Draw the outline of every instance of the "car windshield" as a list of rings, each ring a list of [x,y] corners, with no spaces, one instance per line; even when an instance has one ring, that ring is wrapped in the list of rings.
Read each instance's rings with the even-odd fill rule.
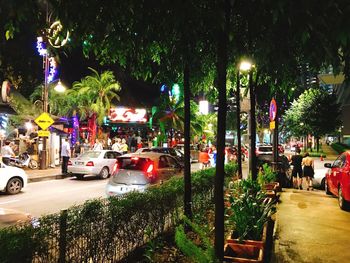
[[[80,157],[85,158],[98,158],[101,153],[100,151],[86,151],[88,152],[84,152],[81,156],[80,154]]]
[[[144,158],[134,157],[124,157],[120,158],[117,158],[118,166],[119,169],[136,170],[143,170],[145,169],[145,165],[148,163],[148,159]]]

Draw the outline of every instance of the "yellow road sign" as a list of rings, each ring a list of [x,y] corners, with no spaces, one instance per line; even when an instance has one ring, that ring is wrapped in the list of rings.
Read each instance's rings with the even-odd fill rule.
[[[37,125],[43,130],[45,130],[51,126],[54,122],[54,121],[49,115],[49,114],[44,112],[38,117],[34,120]]]
[[[270,124],[270,130],[274,130],[275,128],[275,121],[271,121]]]
[[[49,137],[50,133],[50,131],[40,130],[38,132],[38,136],[41,137]]]

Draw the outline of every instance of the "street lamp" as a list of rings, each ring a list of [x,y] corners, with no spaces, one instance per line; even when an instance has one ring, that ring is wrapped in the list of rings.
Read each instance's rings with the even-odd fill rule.
[[[240,114],[240,110],[241,112],[240,105],[240,71],[245,72],[250,70],[252,66],[252,64],[248,61],[242,61],[239,66],[239,69],[237,70],[236,83],[236,108],[237,128],[237,156],[238,170],[238,174],[239,178],[242,178],[242,160],[241,155],[242,157],[241,140],[241,132],[240,125],[241,127]]]
[[[54,21],[48,29],[44,30],[44,35],[37,38],[37,48],[39,55],[43,57],[44,65],[44,88],[42,94],[43,108],[43,112],[46,113],[48,112],[48,85],[55,80],[57,73],[57,63],[54,57],[49,51],[48,47],[49,45],[53,48],[59,48],[64,46],[67,42],[69,38],[69,31],[63,32],[63,27],[59,21]],[[47,147],[47,137],[43,137],[43,148],[41,152],[40,165],[40,169],[47,169],[47,153],[46,155]],[[65,90],[65,89],[59,80],[57,87],[56,85],[55,90],[61,92]],[[47,23],[49,23],[47,15]]]

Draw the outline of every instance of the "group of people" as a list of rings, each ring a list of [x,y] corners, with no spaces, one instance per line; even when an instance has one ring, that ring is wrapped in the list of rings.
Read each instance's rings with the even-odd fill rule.
[[[296,149],[296,155],[291,156],[291,165],[293,165],[292,173],[293,181],[293,188],[302,190],[303,180],[304,176],[306,178],[307,186],[307,190],[313,190],[313,185],[312,180],[314,176],[314,162],[307,152],[306,152],[303,157],[300,153],[301,153],[300,147]]]
[[[201,150],[199,153],[199,157],[200,169],[202,169],[210,167],[215,167],[216,165],[216,161],[217,151],[215,146],[213,145],[210,147],[206,147],[202,149]]]

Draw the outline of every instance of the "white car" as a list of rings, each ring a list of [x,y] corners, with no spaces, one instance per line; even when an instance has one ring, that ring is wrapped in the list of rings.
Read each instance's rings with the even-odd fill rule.
[[[19,168],[15,167],[8,166],[2,163],[0,165],[0,191],[3,191],[8,193],[9,194],[16,194],[20,192],[25,186],[26,188],[28,178],[24,170]]]
[[[313,183],[313,187],[318,188],[324,189],[325,185],[325,177],[328,172],[329,168],[318,168],[314,170],[316,171],[315,172],[314,177],[312,183]]]
[[[115,151],[109,150],[92,150],[83,153],[77,157],[69,160],[68,165],[68,172],[79,179],[81,179],[86,175],[93,175],[97,176],[102,179],[106,179],[112,171],[117,159],[121,154]]]

